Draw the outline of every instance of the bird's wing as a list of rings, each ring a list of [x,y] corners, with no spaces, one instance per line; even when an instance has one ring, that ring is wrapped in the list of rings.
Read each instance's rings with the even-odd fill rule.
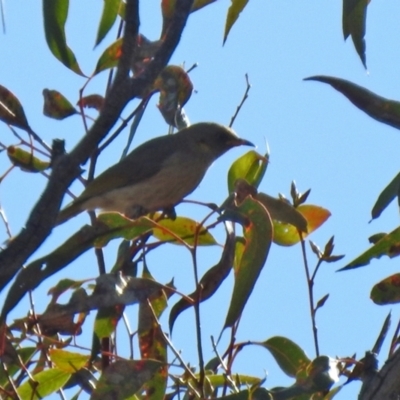
[[[77,200],[81,203],[91,198],[102,194],[111,190],[109,188],[116,189],[141,182],[153,176],[159,172],[167,158],[173,153],[175,146],[175,141],[170,139],[174,136],[170,135],[156,138],[146,142],[134,150],[120,162],[110,167],[92,181],[86,188]]]

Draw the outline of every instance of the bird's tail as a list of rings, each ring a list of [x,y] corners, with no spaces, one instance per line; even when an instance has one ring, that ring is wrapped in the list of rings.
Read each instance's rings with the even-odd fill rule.
[[[55,226],[62,224],[71,218],[77,215],[83,211],[81,207],[80,203],[72,203],[66,207],[62,210],[59,213],[56,220]]]

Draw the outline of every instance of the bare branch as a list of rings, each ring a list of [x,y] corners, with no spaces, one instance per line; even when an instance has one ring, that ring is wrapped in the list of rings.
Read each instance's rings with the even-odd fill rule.
[[[134,53],[135,47],[124,46],[123,56],[120,62],[115,81],[106,97],[104,106],[97,119],[88,132],[70,154],[64,155],[55,160],[52,173],[46,188],[31,212],[25,227],[13,240],[5,250],[0,253],[0,291],[4,288],[21,268],[29,256],[40,246],[50,233],[52,229],[65,192],[73,181],[80,173],[80,165],[86,162],[92,151],[108,133],[115,124],[128,102],[142,92],[144,88],[151,84],[168,62],[178,44],[192,6],[193,0],[177,0],[175,13],[172,24],[165,37],[162,45],[144,72],[136,78],[129,78],[127,67]],[[138,0],[127,0],[126,15],[125,35],[130,36],[126,43],[131,43],[131,39],[137,35],[139,19],[137,14],[138,8]]]

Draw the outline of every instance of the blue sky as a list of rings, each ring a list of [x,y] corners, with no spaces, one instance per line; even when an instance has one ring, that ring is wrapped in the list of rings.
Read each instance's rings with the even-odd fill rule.
[[[300,2],[251,0],[222,47],[225,16],[230,2],[220,0],[192,15],[171,63],[189,67],[196,62],[200,65],[190,74],[196,90],[185,109],[191,122],[210,121],[228,124],[245,90],[245,73],[252,84],[250,95],[233,126],[237,133],[256,144],[260,153],[264,153],[268,142],[271,154],[270,164],[260,190],[274,196],[281,192],[289,197],[290,183],[295,180],[300,191],[312,189],[308,202],[330,209],[332,217],[309,238],[322,247],[335,234],[335,253],[347,255],[341,263],[323,265],[317,277],[314,296],[318,299],[329,292],[330,298],[317,315],[321,353],[331,356],[349,356],[356,352],[360,357],[373,346],[389,307],[377,307],[368,298],[373,284],[397,271],[397,260],[380,259],[361,269],[340,273],[336,271],[368,248],[368,237],[375,232],[389,232],[399,225],[397,205],[392,204],[379,219],[369,224],[370,211],[379,193],[398,172],[399,133],[394,129],[374,121],[353,106],[340,94],[327,85],[315,82],[304,82],[303,78],[314,75],[329,75],[350,80],[388,98],[399,99],[399,52],[392,39],[399,36],[400,5],[393,0],[369,4],[367,25],[367,72],[363,67],[350,41],[344,42],[341,27],[341,3],[307,0]],[[82,120],[76,116],[61,122],[49,119],[42,114],[44,88],[59,90],[74,104],[85,81],[65,68],[52,55],[45,44],[40,3],[19,1],[5,3],[7,32],[1,35],[0,84],[10,89],[22,102],[30,124],[47,142],[64,137],[70,150],[83,134]],[[298,343],[312,359],[314,353],[300,245],[284,248],[273,245],[266,264],[242,318],[237,340],[264,340],[275,335],[285,336]],[[114,30],[98,48],[93,49],[102,1],[87,0],[84,5],[79,1],[71,1],[67,32],[68,41],[85,73],[91,74],[104,47],[116,37]],[[47,181],[44,177],[15,170],[0,185],[0,202],[7,215],[13,235],[22,228],[32,205]],[[170,246],[148,260],[151,271],[158,280],[165,283],[173,277],[178,288],[187,294],[193,290],[193,282],[189,252]],[[247,150],[240,148],[231,151],[214,164],[199,187],[189,198],[208,202],[221,203],[227,195],[226,176],[230,164]],[[225,317],[233,281],[231,276],[223,285],[215,297],[202,305],[203,333],[206,360],[213,356],[209,336],[218,337]],[[267,387],[288,385],[292,382],[276,367],[276,363],[266,351],[247,349],[239,356],[235,371],[263,377],[267,371]],[[176,346],[191,365],[197,365],[192,311],[186,311],[176,322],[173,339]],[[155,136],[167,133],[167,127],[156,107],[157,100],[153,97],[135,138],[135,145]],[[158,1],[141,1],[141,32],[153,41],[159,36],[161,19]],[[97,276],[95,257],[88,253],[53,279],[53,283],[66,276],[82,279]],[[54,231],[32,260],[49,252],[62,242],[72,230],[89,221],[87,216],[81,216]],[[103,154],[98,166],[98,173],[119,159],[127,137],[127,131]],[[205,271],[217,261],[221,250],[214,248],[200,251],[201,271]],[[52,284],[46,282],[36,290],[34,295],[38,313],[43,310],[50,298],[45,294]],[[108,73],[102,73],[91,82],[86,93],[103,93]],[[201,218],[206,212],[193,206],[179,206],[178,214]],[[336,399],[355,398],[359,388],[357,383],[345,387]],[[0,141],[7,145],[17,143],[4,123],[0,128]],[[16,310],[14,317],[25,314],[29,304],[26,298]],[[114,262],[115,246],[106,252],[107,265],[110,269]],[[3,152],[0,156],[0,171],[5,171],[10,163]],[[394,326],[399,316],[398,307],[392,307]],[[7,240],[6,232],[0,224],[0,240]],[[83,188],[75,183],[71,188],[77,195]],[[221,350],[229,338],[226,332],[222,339]],[[380,359],[384,362],[387,352],[387,342]],[[310,250],[309,263],[314,266],[316,262]],[[125,113],[131,111],[136,104],[130,103]],[[134,318],[135,306],[128,313]],[[223,234],[215,233],[222,242]]]

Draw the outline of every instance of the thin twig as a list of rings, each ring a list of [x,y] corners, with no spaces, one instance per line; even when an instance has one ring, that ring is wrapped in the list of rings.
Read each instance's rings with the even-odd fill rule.
[[[249,92],[251,87],[251,85],[249,82],[248,75],[246,72],[245,76],[246,82],[246,89],[242,99],[239,105],[236,110],[235,114],[232,117],[230,122],[229,127],[232,127],[234,122],[240,111],[244,103],[248,97]]]
[[[310,316],[311,314],[312,327],[316,357],[320,356],[319,355],[318,333],[318,329],[316,324],[315,313],[314,299],[313,288],[314,282],[310,275],[310,273],[306,253],[305,242],[302,234],[299,230],[299,235],[301,239],[301,246],[303,259],[306,276],[309,298]]]

